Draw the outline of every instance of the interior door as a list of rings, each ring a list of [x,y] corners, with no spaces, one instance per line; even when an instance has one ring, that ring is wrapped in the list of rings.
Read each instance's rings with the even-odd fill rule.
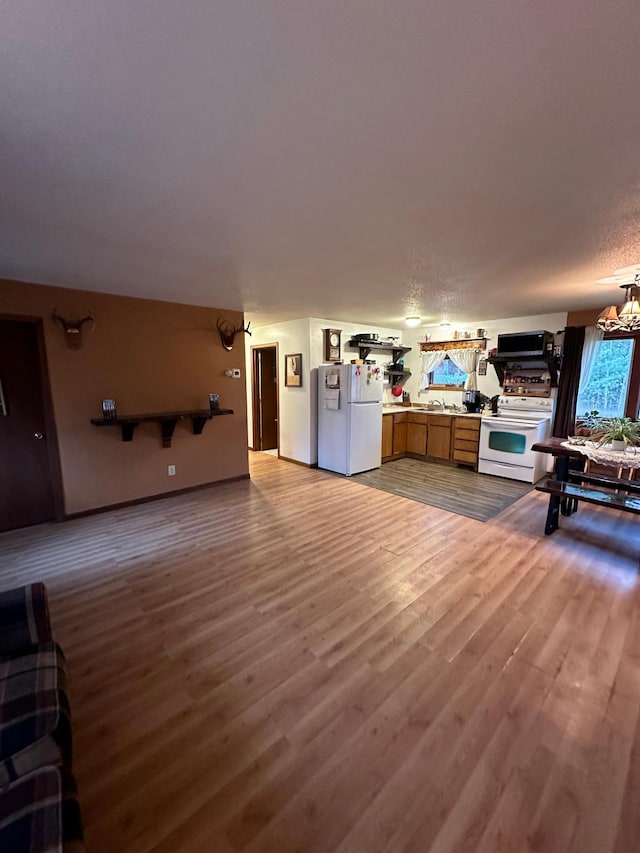
[[[0,530],[7,530],[55,519],[55,507],[50,458],[45,424],[44,381],[36,326],[33,322],[6,320],[0,320]]]
[[[253,349],[254,357],[253,371],[254,381],[254,450],[263,450],[278,449],[278,403],[277,380],[277,350],[275,346],[257,348]]]

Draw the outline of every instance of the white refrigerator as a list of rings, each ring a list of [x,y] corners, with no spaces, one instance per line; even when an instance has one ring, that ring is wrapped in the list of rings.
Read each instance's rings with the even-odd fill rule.
[[[322,365],[318,370],[318,467],[349,476],[356,473],[380,467],[381,463],[383,373],[381,368],[374,365]]]

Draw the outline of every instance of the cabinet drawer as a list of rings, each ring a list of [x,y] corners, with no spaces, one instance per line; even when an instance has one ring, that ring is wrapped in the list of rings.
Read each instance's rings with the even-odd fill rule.
[[[459,439],[456,435],[454,446],[455,450],[467,451],[473,453],[477,455],[478,451],[478,440],[473,441],[463,440]]]
[[[404,412],[402,413],[394,413],[393,416],[394,424],[407,423],[408,413]]]
[[[478,433],[480,429],[480,418],[456,418],[455,424],[456,430],[462,429],[467,430],[471,430]]]
[[[472,464],[476,464],[478,460],[477,452],[472,452],[464,450],[460,450],[456,448],[454,451],[453,458],[455,461],[464,462]]]
[[[446,415],[427,415],[429,427],[434,426],[450,429],[452,425],[453,417]]]
[[[477,446],[479,439],[479,433],[469,430],[456,428],[455,433],[455,438],[456,442],[459,440],[465,440],[474,442]]]
[[[412,423],[416,424],[427,425],[427,414],[415,413],[408,412],[407,417],[408,423]]]

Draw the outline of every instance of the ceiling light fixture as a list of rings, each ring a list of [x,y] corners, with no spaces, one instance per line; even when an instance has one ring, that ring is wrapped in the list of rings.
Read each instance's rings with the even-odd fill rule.
[[[598,328],[606,332],[631,332],[640,331],[640,273],[636,273],[633,284],[621,284],[620,287],[625,290],[625,303],[619,310],[613,305],[605,307],[599,316],[596,324]]]
[[[445,329],[447,329],[451,327],[451,323],[447,321],[444,321],[440,323],[440,328]]]
[[[415,327],[419,326],[421,322],[421,318],[416,316],[406,317],[404,323],[405,321],[406,326],[411,327]]]

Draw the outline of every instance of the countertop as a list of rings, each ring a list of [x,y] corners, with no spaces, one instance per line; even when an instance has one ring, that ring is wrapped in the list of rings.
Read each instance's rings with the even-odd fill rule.
[[[467,413],[466,411],[440,410],[429,410],[421,406],[403,406],[400,404],[388,403],[383,405],[383,415],[405,412],[409,412],[433,415],[441,415],[470,418],[474,418],[478,419],[482,417],[482,413]]]

